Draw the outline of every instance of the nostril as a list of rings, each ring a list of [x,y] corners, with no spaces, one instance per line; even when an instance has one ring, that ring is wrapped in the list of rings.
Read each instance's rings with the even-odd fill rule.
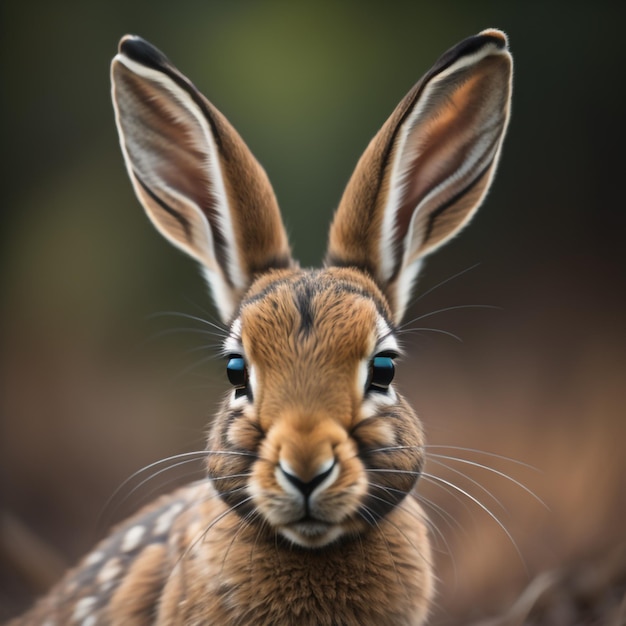
[[[313,478],[308,481],[303,480],[295,474],[291,467],[281,461],[279,464],[280,469],[285,478],[301,492],[306,498],[331,474],[336,464],[336,459],[331,459],[322,466],[317,474]]]

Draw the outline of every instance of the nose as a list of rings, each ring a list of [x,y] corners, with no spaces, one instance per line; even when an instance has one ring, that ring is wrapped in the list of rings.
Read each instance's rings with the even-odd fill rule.
[[[286,463],[282,461],[279,462],[279,467],[282,474],[287,480],[292,485],[307,499],[315,489],[327,479],[331,474],[336,465],[336,461],[333,457],[320,466],[316,474],[309,480],[304,480],[298,476],[292,468]]]

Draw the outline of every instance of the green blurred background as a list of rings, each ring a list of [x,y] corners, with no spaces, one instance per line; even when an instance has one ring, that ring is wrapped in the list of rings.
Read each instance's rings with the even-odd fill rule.
[[[185,319],[147,317],[155,312],[174,311],[216,318],[196,267],[158,236],[135,199],[122,162],[110,104],[108,66],[122,34],[137,33],[160,47],[231,120],[268,172],[280,202],[296,256],[307,266],[322,258],[328,222],[359,154],[402,96],[442,52],[464,37],[491,26],[507,31],[515,61],[513,117],[494,188],[470,228],[427,263],[420,285],[426,295],[410,310],[408,318],[458,305],[493,305],[501,308],[446,310],[414,324],[458,334],[462,344],[441,333],[422,331],[405,336],[409,355],[401,369],[398,382],[424,420],[431,444],[476,448],[534,464],[539,472],[491,456],[447,450],[506,472],[532,489],[549,505],[549,512],[513,483],[492,472],[455,464],[469,479],[431,462],[428,469],[460,484],[492,509],[516,541],[525,566],[504,532],[480,508],[424,481],[421,493],[448,512],[429,511],[446,540],[436,537],[441,580],[434,624],[502,611],[535,573],[608,549],[626,540],[625,317],[626,214],[619,181],[623,175],[624,97],[623,9],[616,2],[435,2],[127,1],[1,3],[3,210],[1,215],[0,426],[0,620],[20,610],[53,581],[61,568],[84,553],[108,522],[132,511],[175,476],[166,472],[100,513],[112,491],[133,471],[166,455],[202,447],[206,423],[226,385],[221,363],[210,360],[189,367],[211,353],[191,351],[218,338],[181,330],[198,326]],[[471,480],[481,483],[499,499],[500,505]],[[463,270],[462,275],[428,291]]]

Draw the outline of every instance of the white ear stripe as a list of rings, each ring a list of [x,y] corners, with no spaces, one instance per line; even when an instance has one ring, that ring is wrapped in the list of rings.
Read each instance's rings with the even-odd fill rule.
[[[452,75],[467,67],[474,65],[484,58],[493,54],[502,54],[503,50],[494,43],[483,46],[475,52],[461,57],[444,70],[433,77],[426,85],[417,104],[400,130],[391,171],[388,197],[383,216],[382,230],[379,245],[381,264],[381,279],[390,280],[394,271],[395,258],[388,252],[393,249],[396,238],[397,215],[407,188],[412,170],[412,164],[420,157],[420,145],[410,146],[409,138],[418,123],[432,107],[433,97],[441,84]],[[506,131],[507,119],[504,128],[490,134],[486,133],[475,142],[461,167],[429,191],[425,197],[421,199],[413,213],[408,230],[404,239],[404,253],[400,267],[405,268],[399,281],[398,298],[407,297],[421,266],[421,258],[411,262],[410,257],[421,246],[420,233],[414,228],[418,217],[434,198],[438,198],[441,204],[442,192],[447,188],[454,188],[453,183],[465,177],[481,161],[491,164],[497,162],[502,144],[501,139]],[[473,211],[467,215],[465,221],[469,221],[479,206],[488,189],[488,184]],[[444,240],[427,252],[432,252],[446,242]],[[491,168],[489,179],[493,176],[496,168]],[[484,155],[489,151],[493,153],[485,160]],[[490,151],[489,143],[493,144]]]
[[[214,202],[212,208],[216,217],[216,223],[227,244],[224,248],[228,276],[224,277],[213,253],[215,243],[207,218],[192,197],[185,196],[171,186],[159,174],[162,168],[172,168],[172,163],[159,162],[160,154],[143,149],[141,127],[136,128],[122,119],[119,103],[123,102],[124,96],[116,92],[116,85],[113,81],[115,113],[120,136],[120,143],[130,177],[137,194],[141,197],[147,193],[147,185],[154,200],[172,208],[182,205],[192,208],[197,215],[197,222],[193,226],[198,245],[191,247],[172,237],[162,225],[148,212],[152,221],[159,231],[175,245],[198,260],[218,302],[223,307],[230,299],[230,315],[234,311],[236,303],[232,301],[231,289],[225,284],[228,280],[238,290],[246,289],[247,281],[238,258],[234,231],[217,148],[208,120],[189,94],[165,74],[134,61],[123,54],[117,54],[113,59],[144,80],[152,83],[165,92],[166,96],[159,100],[159,105],[164,108],[177,124],[193,128],[187,138],[195,150],[203,156],[203,165],[211,183],[209,191]],[[149,102],[142,106],[150,107]]]

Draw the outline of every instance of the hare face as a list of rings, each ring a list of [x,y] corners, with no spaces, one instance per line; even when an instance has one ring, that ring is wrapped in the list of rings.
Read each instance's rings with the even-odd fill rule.
[[[245,385],[232,391],[213,427],[209,445],[216,450],[246,451],[249,455],[210,455],[209,473],[223,499],[243,517],[303,547],[321,547],[342,536],[361,534],[377,523],[413,489],[422,465],[422,434],[417,417],[387,381],[399,350],[388,305],[375,284],[361,273],[349,269],[333,268],[317,271],[277,271],[255,283],[244,299],[223,350],[232,358],[243,358],[246,370]]]
[[[390,385],[398,349],[392,328],[402,319],[423,258],[459,231],[471,218],[488,190],[497,163],[509,113],[511,62],[504,33],[489,29],[447,51],[403,99],[364,152],[346,188],[330,228],[324,270],[301,271],[292,257],[276,200],[266,174],[224,116],[159,51],[137,37],[124,37],[112,66],[113,95],[122,149],[135,191],[154,224],[171,242],[200,262],[223,320],[230,323],[230,334],[223,348],[234,389],[215,421],[210,437],[209,474],[222,499],[247,522],[305,548],[320,548],[347,535],[360,535],[379,523],[413,488],[422,466],[422,439],[418,418]]]

